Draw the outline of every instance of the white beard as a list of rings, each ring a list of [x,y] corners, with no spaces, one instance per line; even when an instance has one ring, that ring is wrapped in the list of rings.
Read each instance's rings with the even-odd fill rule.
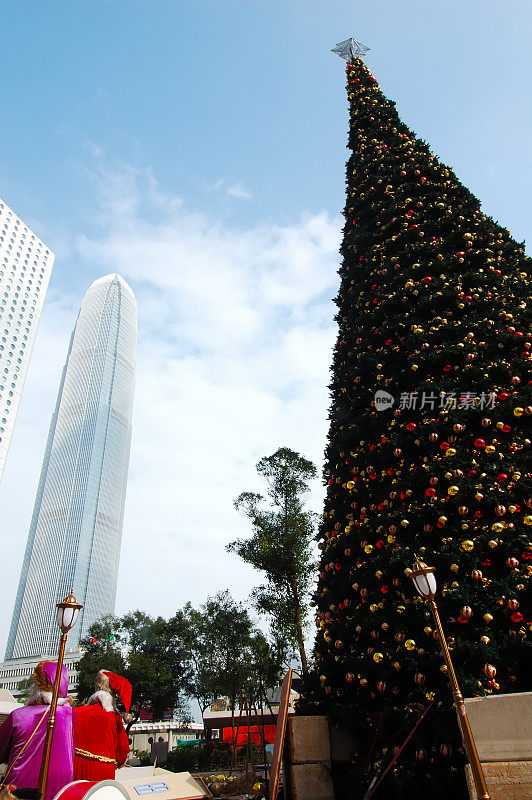
[[[105,711],[109,712],[116,711],[116,707],[113,696],[108,692],[103,690],[99,690],[94,693],[88,700],[87,705],[95,704],[100,703]]]
[[[40,690],[36,686],[25,705],[51,705],[52,699],[52,692]],[[59,707],[68,703],[68,698],[62,697],[58,697],[57,704]]]

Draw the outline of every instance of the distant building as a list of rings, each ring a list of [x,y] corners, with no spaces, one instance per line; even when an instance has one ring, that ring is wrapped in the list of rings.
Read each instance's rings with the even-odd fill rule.
[[[150,722],[138,722],[131,726],[129,736],[131,749],[137,753],[144,751],[150,752],[152,744],[164,742],[168,744],[167,752],[171,751],[181,743],[195,741],[204,737],[203,725],[198,723],[191,723],[187,725],[177,720]]]
[[[203,714],[203,718],[205,731],[210,731],[224,741],[233,741],[233,724],[238,744],[247,743],[248,735],[253,743],[261,743],[263,735],[266,742],[273,742],[275,739],[277,719],[281,695],[281,686],[266,690],[266,702],[251,707],[249,713],[245,705],[237,704],[233,716],[228,699],[222,698],[213,701],[208,711]],[[291,689],[288,705],[288,714],[295,714],[295,704],[299,696],[295,691]]]
[[[7,690],[17,699],[20,693],[18,686],[22,681],[32,677],[34,669],[40,661],[44,659],[54,661],[57,659],[57,653],[53,655],[38,657],[11,660],[7,660],[0,664],[0,694],[3,690]],[[69,677],[68,693],[72,696],[76,697],[79,680],[77,665],[83,654],[83,653],[78,647],[74,651],[66,650],[64,658],[64,666],[68,669]]]
[[[68,645],[74,650],[93,622],[103,615],[114,613],[130,447],[137,330],[137,308],[132,290],[120,276],[114,274],[96,280],[87,291],[72,335],[49,433],[12,620],[6,654],[6,660],[34,658],[57,653],[59,638],[55,605],[72,591],[83,606],[77,623],[69,634]]]
[[[27,370],[55,257],[47,247],[19,217],[0,198],[0,481],[5,464]]]

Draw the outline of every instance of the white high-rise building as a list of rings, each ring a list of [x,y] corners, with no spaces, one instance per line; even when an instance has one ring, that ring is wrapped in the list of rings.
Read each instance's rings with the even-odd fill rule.
[[[0,481],[2,476],[26,374],[55,256],[22,220],[0,198]]]
[[[92,284],[85,295],[71,339],[47,442],[10,631],[5,659],[29,659],[57,652],[59,635],[55,606],[72,590],[83,608],[69,636],[69,647],[75,649],[93,621],[114,612],[129,459],[137,332],[137,310],[134,294],[126,282],[116,274],[101,278]],[[16,666],[10,662],[2,667],[13,670]]]

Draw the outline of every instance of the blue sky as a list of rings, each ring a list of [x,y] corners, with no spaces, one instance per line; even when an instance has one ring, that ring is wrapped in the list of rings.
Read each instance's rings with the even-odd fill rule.
[[[48,427],[71,329],[85,289],[97,277],[118,269],[131,284],[139,302],[139,350],[130,482],[125,521],[118,612],[135,607],[167,615],[190,598],[195,604],[226,585],[242,600],[260,579],[223,550],[225,543],[247,531],[231,502],[243,489],[257,489],[254,462],[286,444],[321,464],[326,432],[328,367],[334,334],[332,298],[336,292],[340,219],[344,199],[347,117],[342,63],[329,49],[352,34],[372,48],[366,62],[406,123],[453,169],[490,212],[520,240],[530,238],[532,71],[529,52],[532,7],[524,0],[339,1],[117,0],[0,2],[0,194],[57,254],[0,494],[4,517],[6,577],[0,589],[5,609],[12,608]],[[322,490],[317,483],[311,501],[319,511]],[[10,620],[0,622],[0,648]]]

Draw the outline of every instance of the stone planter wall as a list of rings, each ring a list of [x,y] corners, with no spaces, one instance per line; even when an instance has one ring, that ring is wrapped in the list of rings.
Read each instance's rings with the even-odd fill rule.
[[[492,800],[532,800],[532,692],[509,695],[502,695],[466,700],[467,713]],[[325,716],[289,716],[285,752],[285,780],[287,785],[286,800],[336,800],[343,800],[345,786],[342,776],[344,769],[347,777],[355,749],[355,743],[347,733],[329,722]],[[471,800],[477,800],[469,765],[466,774]]]
[[[532,800],[532,692],[469,699],[465,701],[467,713],[484,773],[488,789],[492,800]],[[471,800],[477,800],[470,767],[466,766],[466,774]]]

